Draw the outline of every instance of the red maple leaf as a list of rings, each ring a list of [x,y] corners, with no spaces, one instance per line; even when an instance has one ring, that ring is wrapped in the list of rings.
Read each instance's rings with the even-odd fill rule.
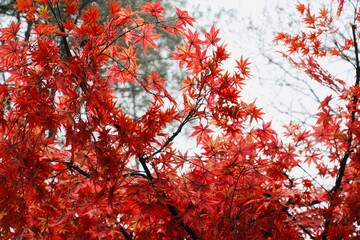
[[[138,7],[144,10],[142,11],[145,13],[149,13],[155,17],[159,19],[163,19],[164,17],[164,10],[165,10],[162,6],[161,8],[160,2],[146,2],[145,5]]]
[[[140,33],[134,35],[136,38],[135,43],[137,43],[141,42],[145,53],[147,52],[148,46],[150,46],[156,49],[158,48],[157,44],[153,41],[156,40],[158,37],[159,39],[160,34],[155,33],[154,26],[153,24],[146,24],[140,28]]]
[[[188,11],[182,10],[176,7],[176,9],[175,7],[176,13],[180,22],[184,25],[194,26],[193,25],[193,23],[196,22],[195,19],[189,16]]]
[[[217,37],[219,32],[219,29],[215,30],[215,28],[213,24],[210,31],[211,32],[206,32],[205,35],[205,39],[206,37],[205,43],[209,46],[211,45],[216,46],[216,44],[221,40],[219,39],[221,38]]]

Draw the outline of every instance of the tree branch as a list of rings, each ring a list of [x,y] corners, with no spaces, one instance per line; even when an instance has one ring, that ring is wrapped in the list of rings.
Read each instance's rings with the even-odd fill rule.
[[[356,26],[354,25],[352,25],[352,30],[354,41],[355,54],[356,60],[356,81],[355,86],[359,86],[360,80],[360,63],[358,54],[359,54],[358,46],[357,42],[356,33]]]
[[[25,36],[25,40],[29,40],[30,38],[31,33],[31,29],[34,23],[33,21],[27,21],[27,28],[24,35]]]
[[[120,230],[125,238],[125,240],[132,240],[132,234],[130,233],[131,234],[127,233],[127,231],[121,226],[120,225]]]
[[[139,154],[138,153],[138,157],[141,164],[144,170],[146,175],[150,182],[151,181],[155,178],[151,175],[151,173],[148,167],[147,166],[145,161],[147,160]]]
[[[184,223],[182,219],[179,219],[179,223],[186,231],[193,240],[197,240],[200,239],[196,234],[188,225]],[[175,207],[169,204],[166,204],[166,205],[168,209],[175,218],[179,215]]]
[[[349,137],[347,141],[348,147],[346,148],[348,148],[341,161],[339,171],[336,180],[335,185],[331,190],[330,206],[328,207],[334,209],[333,202],[334,195],[337,194],[338,190],[340,189],[342,184],[342,180],[344,176],[347,163],[351,150],[351,146],[353,138],[353,133],[351,129],[350,127],[349,132]],[[352,31],[354,43],[356,63],[355,65],[356,67],[356,77],[355,86],[359,86],[360,78],[360,63],[358,53],[359,55],[356,33],[356,27],[354,23],[352,26]],[[329,217],[325,220],[324,230],[323,232],[322,239],[325,240],[328,238],[328,233],[330,225],[332,221],[333,215],[333,210],[332,210]],[[355,123],[354,122],[356,118],[356,112],[353,110],[351,113],[351,123]],[[353,98],[353,103],[355,107],[358,103],[358,99],[355,95]]]
[[[192,239],[196,240],[200,239],[196,234],[194,230],[188,225],[184,223],[182,219],[180,218],[179,217],[179,214],[175,207],[167,203],[166,202],[166,206],[167,208],[174,217],[179,219],[179,223],[181,227],[183,227]],[[152,184],[153,188],[155,191],[156,193],[156,188],[152,180],[155,178],[151,175],[150,171],[145,162],[147,158],[142,157],[139,153],[138,157],[141,164],[144,169],[147,178],[150,182]],[[161,191],[161,197],[165,199],[167,198],[167,197],[164,191]]]
[[[150,157],[154,156],[162,151],[172,142],[175,138],[176,137],[180,134],[184,126],[190,121],[194,114],[197,110],[197,108],[195,108],[191,110],[180,125],[179,125],[177,129],[167,140],[160,148],[150,155],[142,158],[145,160],[149,159]]]
[[[311,239],[315,240],[316,238],[307,230],[305,226],[299,223],[298,222],[295,216],[294,216],[290,213],[286,207],[283,207],[283,211],[285,211],[285,212],[290,219],[293,220],[293,221],[298,223],[297,225],[301,230],[302,228],[302,231],[306,233]]]
[[[78,166],[73,164],[73,162],[65,162],[64,164],[69,168],[67,169],[71,169],[69,170],[73,169],[79,173],[87,178],[90,178],[90,174],[83,170]]]
[[[59,15],[60,19],[58,17],[55,10],[51,4],[49,3],[48,2],[48,6],[54,17],[58,26],[59,30],[64,34],[66,33],[61,21],[61,14],[60,17]],[[67,57],[71,57],[72,56],[71,53],[70,48],[69,46],[65,35],[64,35],[60,37],[62,37],[62,41],[64,45],[64,47],[65,53]],[[58,9],[59,12],[59,5],[57,5]]]

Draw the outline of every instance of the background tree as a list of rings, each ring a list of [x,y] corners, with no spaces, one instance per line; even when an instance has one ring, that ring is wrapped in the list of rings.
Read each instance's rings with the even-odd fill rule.
[[[284,137],[273,130],[270,122],[262,120],[262,111],[253,103],[247,103],[239,97],[245,81],[249,76],[249,60],[241,56],[235,63],[236,69],[230,72],[223,69],[229,54],[220,40],[218,29],[214,26],[201,37],[193,28],[194,19],[185,11],[176,8],[171,18],[165,18],[160,3],[146,3],[136,11],[112,1],[109,6],[109,14],[105,21],[100,21],[100,13],[94,3],[84,10],[78,26],[72,22],[77,13],[73,2],[17,1],[17,8],[30,20],[36,16],[41,20],[33,26],[30,39],[19,37],[20,23],[14,22],[1,30],[0,69],[10,75],[0,87],[0,236],[5,238],[103,238],[148,239],[154,238],[175,239],[259,239],[263,238],[292,239],[350,239],[359,237],[358,184],[359,131],[358,108],[360,70],[358,56],[357,7],[348,29],[350,34],[343,45],[322,49],[322,39],[335,34],[336,16],[341,16],[345,2],[339,1],[337,10],[324,8],[313,11],[309,6],[298,3],[297,10],[304,18],[304,28],[295,34],[279,33],[275,40],[287,47],[282,53],[293,65],[304,70],[314,80],[331,89],[332,94],[321,101],[315,125],[307,129],[295,123],[286,124]],[[143,73],[139,69],[137,52],[158,48],[156,41],[164,32],[184,37],[184,42],[172,52],[172,58],[189,71],[179,90],[180,99],[168,90],[165,79],[156,72]],[[139,119],[134,119],[115,102],[123,100],[115,94],[113,86],[118,82],[135,84],[151,97],[151,103]],[[340,58],[343,54],[355,54],[354,70],[356,76],[353,82],[342,80],[334,76],[321,65],[321,59]],[[192,134],[199,149],[198,154],[190,155],[184,146],[175,146],[173,142],[190,122],[195,123]],[[293,171],[304,163],[314,164],[319,177],[335,180],[329,187],[319,183],[318,179],[310,176],[298,179]],[[60,145],[50,131],[64,134],[65,144]],[[134,160],[142,166],[141,170],[130,167]],[[177,124],[174,132],[169,132],[167,128],[171,124]],[[54,24],[47,22],[52,17]]]

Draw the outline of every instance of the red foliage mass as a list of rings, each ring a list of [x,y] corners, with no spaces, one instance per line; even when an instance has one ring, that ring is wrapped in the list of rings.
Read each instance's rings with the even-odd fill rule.
[[[18,1],[15,5],[28,21],[50,17],[57,25],[34,24],[30,40],[19,37],[20,23],[11,23],[8,27],[0,29],[0,70],[10,76],[0,86],[0,237],[7,239],[110,239],[304,239],[359,239],[360,196],[359,171],[359,132],[358,107],[360,69],[357,57],[354,63],[357,81],[349,84],[331,75],[317,60],[324,57],[341,57],[345,52],[358,54],[356,25],[348,27],[353,37],[332,48],[323,48],[321,38],[324,34],[333,35],[331,13],[324,8],[314,15],[309,6],[299,3],[297,8],[311,32],[294,35],[279,33],[274,40],[287,46],[288,50],[282,53],[291,63],[307,72],[311,78],[333,90],[333,94],[320,103],[317,124],[311,129],[303,129],[299,124],[291,123],[286,126],[285,141],[271,126],[271,122],[262,121],[262,111],[253,103],[245,103],[240,99],[241,87],[250,75],[248,59],[240,57],[233,72],[224,71],[222,67],[229,56],[224,45],[219,44],[218,30],[213,26],[203,39],[192,27],[195,20],[185,11],[176,7],[174,20],[164,20],[164,10],[159,3],[145,3],[139,12],[124,8],[114,1],[109,4],[110,13],[105,22],[99,22],[99,11],[94,4],[82,12],[81,22],[77,26],[72,20],[78,12],[78,2],[60,1]],[[188,74],[179,91],[182,96],[181,102],[166,89],[166,81],[157,72],[139,73],[137,52],[158,48],[156,40],[165,33],[184,36],[184,43],[173,52],[173,58],[188,69]],[[133,119],[117,106],[113,84],[136,84],[153,97],[147,110],[139,119]],[[191,121],[194,131],[190,136],[195,138],[199,153],[192,155],[186,150],[173,145],[173,141]],[[293,177],[293,170],[301,167],[305,163],[314,165],[321,177],[335,179],[334,185],[327,189],[315,177],[309,174],[300,179]],[[334,109],[331,104],[335,97],[345,107]],[[170,134],[166,127],[171,123],[177,128]],[[337,15],[341,14],[345,1],[340,1]],[[60,18],[61,5],[66,6]],[[131,167],[138,162],[140,169]]]

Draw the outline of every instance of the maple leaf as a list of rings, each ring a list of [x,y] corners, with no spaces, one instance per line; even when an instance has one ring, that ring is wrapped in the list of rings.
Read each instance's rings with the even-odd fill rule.
[[[318,109],[322,109],[324,112],[326,109],[330,109],[329,107],[329,103],[332,99],[333,98],[332,95],[327,96],[322,102],[321,100],[321,102]]]
[[[79,0],[65,0],[66,13],[69,14],[77,14],[78,9],[79,5]]]
[[[207,140],[208,137],[209,139],[209,134],[213,132],[214,131],[210,129],[208,125],[206,126],[205,126],[201,123],[200,122],[199,126],[195,126],[193,127],[194,131],[190,136],[190,137],[197,136],[196,139],[197,144],[198,144],[203,140]]]
[[[286,33],[282,32],[278,32],[277,31],[276,36],[273,41],[276,43],[278,43],[280,41],[284,41],[289,37]]]
[[[226,48],[226,45],[219,45],[221,46],[217,46],[215,51],[214,54],[214,60],[215,62],[219,62],[219,63],[223,61],[228,59],[230,56],[231,55],[227,52]]]
[[[206,43],[209,47],[211,45],[216,46],[216,45],[220,40],[219,36],[218,38],[217,36],[219,32],[219,29],[215,30],[215,28],[213,24],[210,30],[210,32],[206,32],[205,35],[206,40],[205,41],[205,45]]]
[[[145,80],[146,83],[144,87],[149,90],[157,90],[159,93],[162,90],[164,90],[164,88],[163,86],[165,82],[165,79],[160,77],[158,73],[156,72],[151,72],[149,77],[146,77]]]
[[[147,24],[144,26],[142,26],[139,34],[135,34],[134,36],[136,37],[135,43],[137,43],[141,42],[144,50],[145,55],[149,46],[154,47],[152,48],[158,49],[158,47],[156,43],[153,41],[156,40],[158,37],[159,39],[160,34],[155,33],[154,30],[154,25],[152,24]]]
[[[261,111],[262,109],[257,107],[255,104],[255,101],[246,106],[246,111],[250,116],[250,122],[251,124],[254,119],[257,123],[258,120],[262,119],[262,115],[265,114]]]
[[[334,56],[340,56],[341,55],[341,51],[337,48],[333,48],[330,50],[330,54]]]
[[[296,6],[297,11],[302,15],[303,15],[306,9],[307,9],[305,5],[299,2],[298,2]]]
[[[116,13],[116,16],[118,16],[118,18],[115,22],[114,24],[118,25],[122,25],[131,21],[132,18],[135,14],[132,10],[131,8],[121,8],[119,12]],[[125,28],[124,31],[125,33]]]
[[[153,2],[155,3],[150,2],[146,2],[145,5],[138,7],[144,10],[142,11],[145,13],[149,13],[155,17],[159,19],[163,19],[164,17],[164,10],[165,10],[162,6],[161,8],[160,2]]]
[[[7,27],[0,29],[1,34],[0,39],[5,40],[15,40],[17,37],[17,33],[19,32],[20,28],[20,22],[14,23],[16,22],[11,22],[9,27]]]
[[[204,42],[198,38],[198,34],[197,31],[192,32],[190,29],[189,29],[187,33],[185,35],[188,40],[188,41],[191,47],[192,46],[196,48],[200,48],[200,45]]]
[[[341,46],[343,50],[348,50],[354,46],[354,43],[353,39],[349,38],[351,39],[345,39],[345,43]]]
[[[49,24],[37,23],[39,24],[36,24],[35,30],[34,30],[36,34],[40,36],[43,35],[49,35],[53,34],[57,32],[57,26]]]
[[[193,26],[193,24],[195,21],[195,19],[189,16],[188,12],[184,10],[182,10],[176,7],[176,9],[175,7],[176,13],[178,17],[178,18],[183,25],[187,25],[187,24],[191,26]]]
[[[248,77],[250,77],[250,73],[249,68],[250,63],[248,58],[244,59],[242,56],[239,61],[237,59],[236,61],[237,65],[236,68],[238,68],[243,76]]]
[[[138,60],[136,56],[137,51],[135,49],[134,51],[133,45],[131,45],[127,48],[120,46],[121,51],[119,53],[119,60],[124,60],[130,64],[130,63],[135,62]]]
[[[72,30],[76,27],[74,22],[71,18],[67,18],[62,24],[63,24],[64,29],[71,31]]]
[[[129,81],[133,83],[135,82],[134,76],[130,69],[129,70],[123,67],[118,66],[117,64],[113,64],[107,71],[108,77],[108,82],[111,83],[118,82],[125,83]]]
[[[188,62],[188,58],[191,53],[193,53],[193,49],[189,43],[185,42],[184,42],[183,46],[177,46],[177,52],[172,52],[170,53],[174,56],[170,59],[174,60],[178,60],[179,61],[179,65],[180,67],[184,65],[184,64]]]
[[[7,65],[11,64],[18,65],[16,64],[21,64],[24,59],[24,54],[26,49],[20,42],[16,41],[10,41],[8,44],[0,45],[0,51],[2,55],[2,57],[5,61],[4,62],[6,68],[10,67]]]
[[[111,0],[109,3],[108,8],[111,14],[114,15],[118,14],[121,10],[121,5],[115,0]]]
[[[85,23],[83,24],[91,24],[97,22],[100,17],[100,13],[99,12],[98,7],[95,6],[95,4],[92,4],[92,5],[82,12],[81,20]]]
[[[33,8],[33,1],[29,0],[17,0],[15,4],[14,5],[17,9],[17,11],[26,12]]]
[[[263,139],[271,140],[272,142],[276,142],[276,137],[277,133],[271,128],[271,122],[267,122],[269,123],[264,123],[262,124],[262,128],[257,130],[257,134]]]
[[[312,186],[312,181],[308,179],[303,179],[302,182],[305,188],[307,189],[312,187],[313,185]]]

